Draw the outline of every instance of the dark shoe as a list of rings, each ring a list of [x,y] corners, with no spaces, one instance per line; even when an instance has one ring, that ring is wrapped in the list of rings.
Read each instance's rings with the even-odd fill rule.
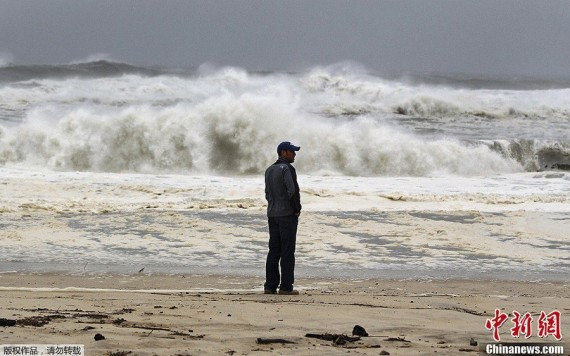
[[[277,294],[284,295],[299,295],[299,291],[295,290],[287,291],[283,290],[279,290],[279,293]]]
[[[275,290],[268,289],[264,289],[264,294],[277,294],[277,291]]]

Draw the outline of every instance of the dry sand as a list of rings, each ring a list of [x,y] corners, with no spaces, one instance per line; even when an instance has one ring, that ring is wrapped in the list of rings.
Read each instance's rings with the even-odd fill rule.
[[[483,325],[497,307],[509,314],[514,310],[531,313],[536,321],[541,311],[550,312],[556,309],[562,313],[563,337],[570,327],[570,302],[568,298],[568,282],[522,282],[455,280],[361,280],[301,279],[295,285],[303,292],[297,296],[263,295],[260,278],[224,276],[134,275],[81,275],[0,273],[0,318],[19,320],[16,326],[0,327],[0,344],[84,344],[88,355],[108,355],[114,352],[137,355],[266,354],[308,355],[365,354],[417,355],[430,354],[458,355],[480,352],[486,343],[493,342],[491,333]],[[370,336],[344,345],[336,345],[332,342],[304,337],[308,333],[329,333],[350,335],[357,324],[365,328]],[[257,338],[280,338],[294,343],[261,345],[256,342]],[[510,335],[510,321],[500,329],[503,342],[515,341]],[[552,336],[542,339],[536,337],[536,329],[533,321],[534,336],[527,341],[557,343]],[[104,340],[94,341],[97,332],[105,336]],[[478,346],[470,346],[471,337],[478,342]]]

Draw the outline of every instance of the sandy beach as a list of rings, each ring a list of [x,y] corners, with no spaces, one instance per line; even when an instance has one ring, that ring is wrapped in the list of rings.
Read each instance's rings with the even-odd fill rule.
[[[0,317],[18,321],[14,327],[0,327],[0,344],[84,344],[86,355],[132,354],[137,355],[268,354],[307,355],[311,354],[416,355],[432,354],[455,355],[481,352],[486,344],[492,342],[492,333],[484,328],[486,319],[491,318],[495,307],[509,313],[514,309],[536,315],[558,309],[562,314],[562,332],[570,327],[569,319],[564,317],[570,310],[568,283],[546,282],[518,282],[463,280],[376,280],[302,279],[296,284],[303,294],[296,296],[262,295],[262,280],[258,278],[230,276],[148,275],[143,272],[135,275],[86,275],[8,273],[0,275],[1,304]],[[307,333],[351,335],[355,324],[364,327],[370,337],[337,346],[331,341],[305,337]],[[502,342],[514,342],[506,325],[500,329]],[[257,338],[286,340],[292,343],[258,344]],[[550,336],[544,340],[536,337],[526,340],[562,345]],[[104,340],[94,341],[95,334],[104,335]],[[471,338],[477,342],[477,346],[471,346]]]
[[[407,355],[481,353],[494,337],[484,326],[498,308],[510,317],[513,311],[532,314],[532,338],[513,339],[509,320],[500,328],[501,342],[523,341],[563,345],[569,325],[568,270],[568,210],[567,175],[563,173],[527,173],[511,176],[508,187],[503,178],[457,178],[455,182],[442,178],[375,178],[302,176],[304,205],[297,242],[296,288],[302,292],[299,296],[264,295],[262,288],[268,237],[262,187],[257,177],[227,177],[54,172],[2,169],[0,200],[0,315],[0,344],[81,344],[88,355],[201,355],[274,353],[291,355],[368,354]],[[539,339],[537,322],[542,311],[547,312],[560,311],[562,340],[556,341],[552,335]],[[353,327],[360,324],[370,336],[355,340],[343,338],[338,341],[305,337],[310,334],[352,337]],[[282,339],[278,343],[257,343],[264,340]],[[95,341],[97,333],[106,339]]]

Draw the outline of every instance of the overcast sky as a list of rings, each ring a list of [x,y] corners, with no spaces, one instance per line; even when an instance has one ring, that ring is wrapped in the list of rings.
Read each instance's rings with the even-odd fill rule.
[[[570,77],[570,1],[479,0],[364,1],[313,0],[293,1],[261,0],[257,1],[219,0],[190,1],[146,0],[115,1],[97,0],[0,0],[0,60],[21,64],[60,64],[84,59],[95,54],[104,54],[115,60],[136,64],[182,67],[194,67],[206,63],[237,66],[252,70],[298,70],[317,65],[326,65],[344,61],[355,61],[369,69],[383,73],[463,73],[481,75],[500,75]]]

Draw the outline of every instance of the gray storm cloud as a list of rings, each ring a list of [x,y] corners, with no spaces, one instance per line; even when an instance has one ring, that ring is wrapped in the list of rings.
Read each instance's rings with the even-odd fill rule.
[[[19,64],[61,64],[103,53],[114,59],[137,64],[177,67],[195,67],[205,63],[236,66],[252,70],[295,70],[342,61],[355,61],[374,71],[390,73],[420,72],[425,73],[462,73],[482,75],[498,75],[570,77],[570,67],[566,64],[570,55],[570,2],[566,1],[415,1],[392,1],[352,2],[335,0],[291,1],[156,1],[116,2],[60,0],[56,1],[9,1],[0,2],[0,53],[10,53]]]

